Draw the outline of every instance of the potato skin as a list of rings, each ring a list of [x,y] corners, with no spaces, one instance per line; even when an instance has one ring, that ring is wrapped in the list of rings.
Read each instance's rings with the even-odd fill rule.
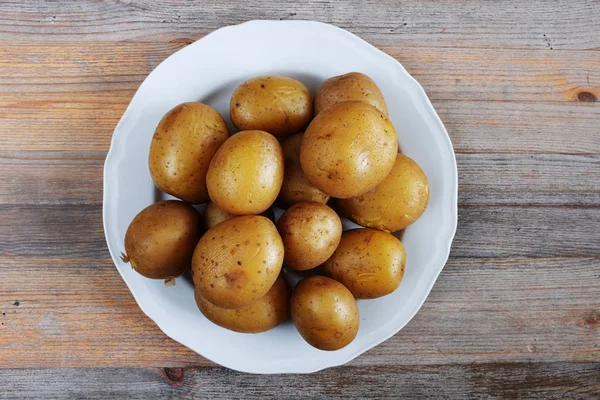
[[[392,168],[398,151],[398,143],[395,130],[390,121],[376,108],[366,103],[358,101],[350,101],[335,104],[321,113],[311,122],[304,135],[301,145],[300,160],[303,171],[311,184],[332,197],[343,198],[355,197],[367,192],[383,181]]]
[[[241,216],[224,221],[211,229],[201,238],[196,247],[192,261],[192,272],[195,286],[206,300],[221,308],[237,308],[245,306],[259,299],[267,293],[279,275],[283,260],[283,244],[274,224],[267,218],[260,216]]]
[[[193,204],[203,203],[209,198],[206,186],[206,175],[211,160],[217,150],[229,136],[229,130],[224,120],[218,112],[209,106],[201,103],[190,102],[181,104],[172,109],[162,118],[157,127],[152,140],[149,156],[149,167],[152,178],[155,184],[160,190]]]
[[[413,223],[422,215],[426,208],[429,200],[429,187],[427,177],[417,163],[403,154],[398,154],[391,172],[381,183],[372,190],[362,195],[353,198],[338,200],[339,209],[342,214],[362,226],[393,232],[404,229]]]
[[[232,136],[224,142],[211,161],[206,178],[208,190],[211,200],[226,212],[236,215],[254,215],[262,213],[272,205],[277,197],[282,185],[284,165],[283,156],[280,144],[275,137],[264,131],[243,131]]]
[[[394,236],[386,232],[368,228],[360,228],[345,231],[338,247],[330,259],[325,262],[324,267],[325,274],[338,281],[348,288],[357,299],[373,299],[392,293],[400,284],[404,274],[406,255],[402,243]]]
[[[211,321],[217,325],[233,331],[244,333],[257,333],[267,331],[275,327],[288,318],[290,314],[290,298],[291,292],[287,284],[283,278],[279,277],[269,291],[265,295],[249,305],[235,309],[227,309],[216,306],[204,298],[199,290],[195,290],[195,297],[196,303],[201,312]]]
[[[128,261],[136,271],[147,278],[162,279],[177,277],[190,268],[194,249],[202,234],[201,216],[191,205],[175,200],[159,201],[149,206],[136,215],[128,227],[125,237],[125,246],[126,256],[123,257],[124,261]]]
[[[204,225],[207,230],[226,220],[236,217],[236,215],[231,214],[219,208],[216,204],[209,200],[206,205],[205,211],[203,216],[204,218]],[[266,211],[260,214],[261,215],[268,218],[272,221],[276,221],[274,215],[272,208],[268,208]]]
[[[319,349],[331,351],[340,349],[346,346],[355,338],[358,331],[360,320],[357,302],[348,289],[335,280],[322,276],[314,275],[299,282],[293,293],[291,303],[291,311],[292,319],[301,336],[311,345]]]
[[[284,209],[294,204],[304,201],[313,201],[326,204],[330,197],[312,185],[305,176],[300,164],[300,150],[303,134],[299,133],[288,137],[281,142],[284,159],[284,176],[281,190],[276,203]]]
[[[324,262],[333,254],[339,243],[342,233],[342,222],[334,210],[323,204],[315,202],[302,202],[294,205],[284,212],[276,224],[282,239],[284,247],[284,266],[288,268],[301,271],[316,267]]]
[[[230,116],[234,125],[241,130],[260,130],[268,132],[277,137],[281,137],[302,131],[309,123],[312,117],[313,109],[312,97],[307,87],[297,80],[282,76],[263,76],[246,81],[235,90],[230,101]]]
[[[386,116],[388,116],[388,109],[384,98],[379,88],[371,78],[364,74],[357,72],[351,72],[339,76],[333,77],[323,82],[317,90],[315,97],[314,106],[315,115],[317,115],[334,104],[345,101],[363,101],[372,105],[378,109]]]

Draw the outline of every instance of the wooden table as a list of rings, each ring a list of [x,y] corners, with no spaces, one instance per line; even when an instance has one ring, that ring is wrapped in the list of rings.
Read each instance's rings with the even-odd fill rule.
[[[181,1],[4,1],[0,2],[0,298],[0,398],[161,398],[175,396],[263,398],[267,396],[355,398],[374,397],[596,397],[600,396],[600,101],[600,0],[520,1],[451,0],[441,1],[322,1],[309,5],[278,1],[192,3]],[[140,310],[110,260],[102,229],[102,167],[114,128],[141,81],[165,57],[216,28],[252,19],[309,19],[333,23],[359,35],[399,60],[426,90],[453,140],[459,168],[459,226],[450,259],[422,310],[400,333],[347,365],[306,376],[253,376],[221,368],[166,337]]]

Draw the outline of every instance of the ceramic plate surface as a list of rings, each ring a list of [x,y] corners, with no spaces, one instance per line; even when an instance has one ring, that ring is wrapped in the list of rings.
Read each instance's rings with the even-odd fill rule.
[[[143,82],[115,130],[105,165],[103,219],[106,238],[113,261],[142,310],[170,337],[212,361],[232,369],[254,373],[306,373],[343,364],[392,336],[408,323],[422,305],[447,260],[457,223],[457,172],[454,152],[449,136],[422,88],[397,61],[349,32],[327,24],[304,21],[254,21],[219,29],[167,58]],[[200,101],[215,107],[229,122],[229,99],[234,89],[245,80],[260,75],[286,75],[302,81],[313,92],[324,79],[356,70],[369,75],[380,87],[387,102],[391,120],[396,128],[401,150],[420,165],[428,177],[431,197],[428,207],[422,217],[405,231],[402,238],[407,254],[406,272],[398,290],[383,298],[359,301],[361,319],[358,335],[349,346],[334,352],[320,351],[307,344],[289,321],[271,331],[255,335],[230,332],[211,323],[198,311],[193,298],[193,287],[189,279],[178,277],[175,287],[166,287],[162,281],[143,278],[118,258],[124,249],[124,238],[128,225],[139,211],[164,196],[155,189],[148,168],[148,154],[152,136],[160,118],[170,109],[181,102]]]

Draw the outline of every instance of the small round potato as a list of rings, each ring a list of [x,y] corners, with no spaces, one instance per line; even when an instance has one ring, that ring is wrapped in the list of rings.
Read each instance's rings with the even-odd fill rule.
[[[213,202],[209,201],[206,205],[204,216],[204,223],[207,230],[226,220],[236,217],[236,215],[231,214],[225,211],[220,208]],[[268,218],[272,221],[276,221],[274,215],[272,208],[268,208],[266,211],[260,214],[261,215]]]
[[[362,195],[355,197],[338,201],[340,212],[362,226],[379,229],[390,232],[401,230],[415,222],[423,213],[427,206],[429,199],[429,187],[427,177],[417,163],[405,155],[398,154],[392,170],[385,180],[372,190]]]
[[[346,74],[327,79],[318,89],[315,96],[315,115],[334,104],[345,101],[364,101],[374,106],[387,116],[388,112],[387,106],[384,98],[379,88],[371,78],[364,74],[357,72],[351,72]]]
[[[282,185],[284,165],[283,156],[280,144],[275,137],[263,131],[244,131],[231,136],[219,149],[211,161],[206,178],[208,190],[211,200],[223,210],[233,215],[254,215],[262,213],[272,205],[277,197]]]
[[[292,319],[301,336],[311,345],[319,349],[331,351],[340,349],[346,346],[355,338],[358,331],[360,320],[358,306],[355,299],[347,288],[335,280],[326,277],[314,275],[299,282],[293,293],[291,303],[291,311]]]
[[[228,128],[224,120],[218,112],[209,106],[201,103],[190,102],[179,105],[168,112],[161,120],[157,127],[152,140],[149,156],[149,167],[152,178],[160,190],[193,204],[203,203],[209,198],[206,186],[206,176],[209,165],[216,151],[229,136]]]
[[[302,201],[313,201],[325,204],[329,200],[329,196],[310,184],[303,171],[300,164],[300,150],[303,134],[299,133],[291,136],[281,142],[284,158],[284,175],[282,187],[277,200],[278,205],[285,208]]]
[[[281,270],[283,259],[283,244],[274,224],[267,218],[260,216],[240,216],[225,221],[210,229],[200,240],[195,250],[192,262],[192,270],[195,287],[211,303],[222,308],[238,308],[248,305],[265,295],[269,290],[277,278]]]
[[[291,78],[282,76],[264,76],[248,80],[238,87],[233,93],[230,104],[230,116],[234,125],[241,130],[260,130],[268,132],[277,137],[285,136],[302,131],[309,123],[312,117],[313,110],[312,97],[307,87],[300,82]]]
[[[374,229],[363,228],[344,231],[338,247],[332,257],[324,263],[325,274],[340,282],[349,289],[356,298],[363,299],[372,299],[387,295],[392,292],[399,286],[403,276],[406,257],[404,247],[398,239],[389,233]]]
[[[177,277],[190,268],[194,249],[202,234],[201,215],[190,205],[177,200],[159,201],[147,207],[138,214],[129,225],[125,237],[125,245],[126,255],[122,256],[124,262],[130,262],[132,267],[139,273],[147,278],[160,279],[167,279]]]
[[[307,128],[302,141],[300,153],[300,160],[303,171],[311,184],[332,197],[341,198],[355,197],[367,192],[382,182],[391,170],[398,151],[398,143],[395,130],[390,121],[375,107],[360,101],[349,101],[335,104],[318,115]]]
[[[282,239],[284,247],[284,267],[296,270],[305,270],[313,268],[323,263],[333,254],[339,243],[342,233],[342,223],[336,212],[326,205],[315,202],[301,202],[290,207],[280,218],[277,223],[277,227]]]
[[[287,284],[283,278],[279,277],[266,295],[247,306],[235,309],[227,309],[216,306],[205,299],[201,294],[199,290],[195,290],[195,299],[198,307],[203,314],[211,321],[217,325],[233,331],[244,333],[257,333],[267,331],[275,327],[288,318],[290,314],[290,290]]]

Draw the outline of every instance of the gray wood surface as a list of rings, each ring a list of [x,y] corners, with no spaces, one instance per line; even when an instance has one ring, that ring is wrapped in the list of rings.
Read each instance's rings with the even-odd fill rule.
[[[112,368],[102,369],[0,370],[0,399],[39,399],[42,392],[46,398],[61,399],[85,398],[90,399],[124,398],[145,400],[149,398],[215,399],[264,398],[295,399],[299,398],[324,399],[405,398],[421,398],[438,399],[479,398],[502,399],[512,398],[537,399],[566,398],[581,399],[596,398],[600,390],[600,365],[587,363],[556,363],[550,364],[509,363],[501,364],[446,365],[398,367],[383,366],[353,367],[323,371],[301,379],[293,375],[274,375],[258,377],[213,367],[198,369],[138,369]],[[511,380],[511,386],[506,385],[507,380]]]
[[[263,0],[253,2],[115,1],[5,1],[0,1],[0,387],[0,398],[367,398],[600,398],[600,101],[600,2],[594,0],[512,1],[456,0],[436,1],[369,1],[343,0],[303,3]],[[346,365],[307,376],[290,375],[260,376],[242,374],[222,369],[166,337],[139,309],[109,258],[102,229],[102,168],[113,129],[145,76],[166,57],[212,30],[251,19],[312,19],[336,24],[353,32],[395,57],[423,85],[450,134],[456,151],[459,173],[459,226],[449,261],[422,309],[400,333]]]

